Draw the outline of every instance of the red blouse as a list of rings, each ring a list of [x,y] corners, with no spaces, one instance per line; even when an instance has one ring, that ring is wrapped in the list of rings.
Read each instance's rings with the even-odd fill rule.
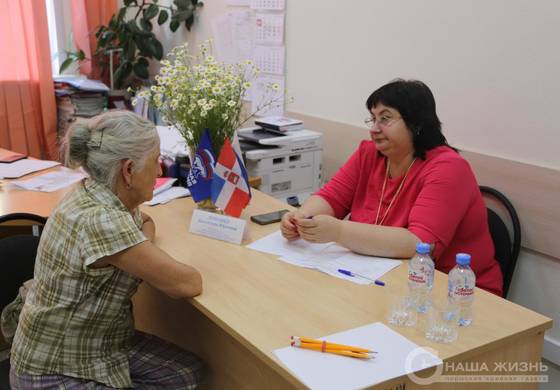
[[[455,265],[455,255],[460,252],[469,253],[471,257],[471,266],[476,275],[476,286],[498,295],[502,296],[502,274],[498,263],[494,258],[494,247],[489,231],[486,208],[473,173],[468,163],[457,152],[446,146],[441,146],[428,151],[424,160],[418,158],[411,167],[400,193],[394,202],[383,224],[384,226],[405,227],[424,242],[436,244],[432,254],[437,269],[447,274]],[[363,223],[374,224],[380,199],[386,168],[386,158],[377,152],[375,145],[372,141],[362,141],[359,147],[344,165],[326,185],[316,193],[328,202],[333,209],[336,217],[341,219],[350,213],[350,220]],[[383,216],[403,178],[402,176],[397,178],[389,178],[387,182],[379,219]]]

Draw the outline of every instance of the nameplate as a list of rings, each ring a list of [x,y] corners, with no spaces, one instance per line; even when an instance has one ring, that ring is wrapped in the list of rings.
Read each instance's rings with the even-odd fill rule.
[[[202,235],[211,238],[237,244],[241,243],[243,238],[246,222],[245,220],[232,217],[204,211],[196,209],[193,213],[190,226],[190,232],[196,234]]]

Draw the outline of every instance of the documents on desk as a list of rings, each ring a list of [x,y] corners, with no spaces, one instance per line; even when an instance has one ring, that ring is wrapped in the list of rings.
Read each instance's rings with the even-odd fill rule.
[[[59,171],[45,173],[27,180],[23,180],[13,181],[12,184],[16,186],[30,191],[53,192],[76,183],[86,177],[86,174],[80,170],[72,170],[67,168],[63,168]]]
[[[262,178],[260,190],[284,201],[290,197],[297,196],[301,204],[311,193],[318,190],[322,183],[322,147],[321,143],[322,133],[305,129],[280,133],[257,127],[253,127],[238,130],[241,147],[245,157],[247,170],[250,176],[257,176]]]
[[[156,194],[153,196],[152,200],[143,203],[149,206],[153,206],[159,204],[164,204],[174,199],[190,196],[190,191],[186,188],[178,186],[180,187],[172,187]]]
[[[60,164],[60,162],[55,161],[39,160],[27,158],[22,160],[16,161],[12,163],[6,164],[0,164],[0,179],[7,179],[18,178],[31,173],[47,169],[55,166]]]
[[[401,264],[400,260],[391,259],[360,255],[353,252],[332,242],[319,244],[310,243],[301,239],[289,242],[277,231],[248,245],[247,248],[276,255],[283,261],[293,265],[317,270],[338,278],[347,280],[361,285],[372,284],[372,282],[363,278],[347,276],[337,271],[341,269],[349,270],[354,273],[363,275],[374,280],[381,278],[384,274]]]
[[[369,387],[413,372],[444,364],[440,358],[381,323],[378,322],[320,338],[331,342],[350,345],[357,345],[377,352],[374,359],[359,359],[291,347],[284,348],[273,351],[280,361],[301,381],[308,387],[312,389],[355,389]]]
[[[185,197],[190,195],[190,191],[186,188],[182,187],[173,187],[173,185],[177,179],[175,178],[164,177],[160,177],[156,179],[156,183],[153,192],[153,197],[151,200],[144,203],[149,206],[153,206],[159,204],[164,204],[174,199]]]

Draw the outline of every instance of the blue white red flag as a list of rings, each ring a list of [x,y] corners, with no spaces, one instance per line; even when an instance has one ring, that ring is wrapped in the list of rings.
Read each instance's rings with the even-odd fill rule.
[[[241,159],[234,150],[229,140],[226,138],[214,170],[214,177],[212,183],[212,201],[228,215],[236,217],[240,216],[243,209],[249,202],[251,195],[246,170]]]
[[[191,169],[187,177],[187,186],[191,193],[193,200],[196,202],[211,198],[212,192],[212,182],[214,174],[215,157],[213,153],[210,135],[208,129],[205,129],[192,161],[191,164]]]
[[[232,147],[235,153],[239,163],[242,169],[243,176],[247,184],[250,184],[249,183],[248,173],[245,166],[242,158],[242,154],[238,137],[237,132],[236,130],[234,134],[232,141]],[[249,193],[250,197],[252,197],[251,190],[250,186],[248,185]]]

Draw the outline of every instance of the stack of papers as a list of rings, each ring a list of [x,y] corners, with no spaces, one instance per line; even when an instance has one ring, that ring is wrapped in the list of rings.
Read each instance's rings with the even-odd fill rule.
[[[45,173],[27,180],[12,181],[12,184],[16,186],[30,191],[53,192],[76,183],[87,176],[81,171],[75,171],[67,168],[63,168],[59,171]]]
[[[188,189],[181,187],[173,187],[173,185],[177,179],[175,178],[167,178],[164,177],[156,179],[156,183],[154,189],[153,196],[152,200],[143,203],[149,206],[153,206],[159,204],[164,204],[174,199],[185,197],[190,195],[190,191]]]
[[[25,175],[38,171],[44,170],[55,166],[60,164],[60,162],[54,161],[40,160],[28,159],[30,158],[21,160],[8,164],[0,164],[0,179],[18,178]]]
[[[313,244],[301,239],[291,242],[282,237],[281,232],[277,231],[248,245],[247,248],[279,256],[279,259],[288,263],[302,267],[319,270],[332,276],[364,285],[374,283],[371,281],[363,278],[344,275],[337,271],[340,269],[345,269],[357,274],[363,275],[374,280],[378,279],[403,262],[399,260],[360,255],[334,243]]]
[[[330,342],[361,347],[376,351],[376,357],[372,359],[358,359],[310,350],[291,347],[282,348],[274,351],[279,360],[302,382],[311,389],[356,389],[368,387],[399,377],[431,367],[442,365],[442,359],[404,337],[383,324],[378,322],[321,338]]]

